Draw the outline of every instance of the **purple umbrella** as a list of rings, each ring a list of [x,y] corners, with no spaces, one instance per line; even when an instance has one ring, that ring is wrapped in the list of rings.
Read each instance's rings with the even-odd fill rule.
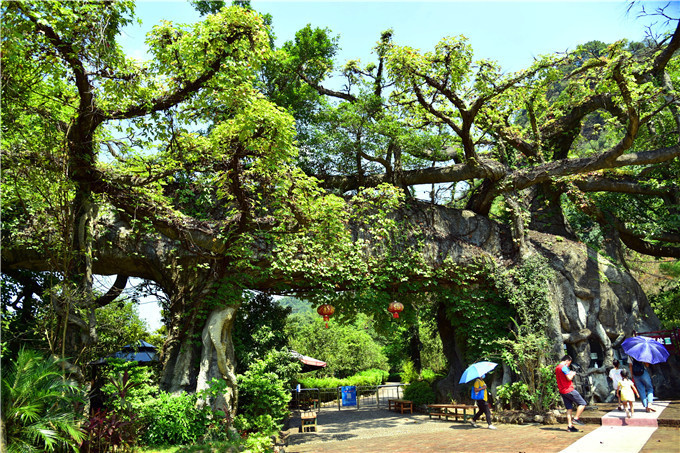
[[[663,345],[653,338],[642,336],[634,336],[623,341],[622,345],[624,352],[633,358],[638,361],[652,364],[664,362],[667,360],[670,354],[667,349]]]

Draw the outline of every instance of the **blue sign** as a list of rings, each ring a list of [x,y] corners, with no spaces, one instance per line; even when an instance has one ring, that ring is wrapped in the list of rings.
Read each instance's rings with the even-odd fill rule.
[[[356,406],[356,386],[341,386],[342,398],[342,406]]]

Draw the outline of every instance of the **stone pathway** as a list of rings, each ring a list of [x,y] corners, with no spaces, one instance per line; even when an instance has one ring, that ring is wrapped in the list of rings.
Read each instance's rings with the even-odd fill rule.
[[[578,440],[559,453],[598,453],[602,452],[621,453],[638,453],[644,447],[658,427],[658,418],[670,402],[664,401],[655,401],[653,405],[657,412],[647,413],[641,403],[637,401],[634,404],[634,412],[633,417],[627,418],[624,411],[614,410],[602,417],[602,426]],[[680,445],[677,450],[680,451]]]
[[[343,409],[342,411],[332,410],[322,410],[318,416],[318,432],[298,433],[298,420],[293,421],[293,425],[285,434],[285,453],[377,453],[382,452],[405,453],[438,452],[496,453],[506,452],[523,453],[594,452],[639,453],[680,453],[680,427],[664,428],[628,426],[601,426],[599,422],[588,423],[577,433],[566,432],[566,424],[552,425],[528,424],[523,425],[499,424],[497,431],[473,427],[461,422],[431,420],[424,414],[400,414],[382,409]],[[655,419],[662,413],[661,404],[658,400],[655,404],[657,411],[652,417],[636,408],[634,418]],[[605,416],[617,419],[626,413],[610,413]]]

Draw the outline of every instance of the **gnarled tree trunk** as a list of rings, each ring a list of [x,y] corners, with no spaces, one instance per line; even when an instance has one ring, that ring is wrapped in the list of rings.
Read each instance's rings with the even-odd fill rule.
[[[237,382],[235,373],[236,361],[231,333],[236,317],[238,306],[234,305],[213,310],[208,317],[202,333],[202,351],[196,390],[200,391],[209,388],[211,379],[220,379],[225,381],[227,385],[227,392],[218,395],[215,399],[208,399],[207,403],[215,409],[220,408],[232,418],[236,415],[238,400]]]

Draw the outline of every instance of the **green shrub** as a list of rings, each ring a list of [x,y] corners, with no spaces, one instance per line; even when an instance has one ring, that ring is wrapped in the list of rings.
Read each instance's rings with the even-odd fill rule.
[[[389,374],[387,371],[379,369],[370,369],[358,373],[344,380],[350,383],[344,385],[381,385],[385,383]]]
[[[536,399],[536,406],[542,410],[547,410],[555,407],[561,402],[561,398],[558,389],[556,380],[554,376],[554,366],[541,366],[538,371],[539,378],[537,380]]]
[[[423,369],[420,375],[420,379],[432,385],[436,381],[444,377],[444,375],[437,373],[434,371],[430,369]]]
[[[316,378],[312,377],[308,378],[299,378],[298,383],[305,388],[335,388],[341,386],[359,386],[380,385],[386,382],[389,375],[387,371],[379,369],[370,369],[358,373],[352,376],[342,379],[329,377],[321,378]]]
[[[266,360],[256,360],[246,372],[238,376],[239,398],[239,413],[234,421],[234,425],[239,431],[248,432],[260,432],[266,434],[270,434],[279,430],[284,419],[288,414],[288,406],[291,396],[284,385],[286,382],[275,373],[268,371],[269,365]]]
[[[127,400],[129,393],[140,384],[130,380],[130,373],[126,370],[125,372],[109,379],[111,384],[116,390],[117,409],[113,411],[99,410],[92,414],[82,428],[86,436],[79,449],[85,453],[101,453],[120,449],[121,451],[131,450],[135,445],[139,430],[139,418],[138,413]]]
[[[421,381],[415,381],[404,388],[404,399],[411,400],[413,404],[418,406],[435,402],[435,394],[431,386],[427,382]]]
[[[146,428],[142,436],[143,442],[149,445],[162,445],[166,444],[179,445],[196,442],[206,433],[209,425],[211,412],[208,407],[199,410],[196,406],[198,395],[182,393],[176,396],[162,391],[157,398],[148,401],[141,407],[141,415]]]
[[[418,381],[419,376],[412,361],[405,361],[402,365],[402,372],[400,373],[401,383],[410,383]]]
[[[328,377],[322,378],[311,377],[307,378],[298,378],[298,383],[304,388],[334,388],[343,384],[347,380],[336,378]]]
[[[430,384],[433,384],[439,378],[443,377],[441,374],[437,373],[430,369],[425,368],[421,370],[420,375],[416,370],[414,365],[412,361],[407,361],[402,363],[402,371],[399,376],[402,383],[410,383],[420,381],[425,381]]]
[[[534,396],[530,394],[529,389],[527,384],[522,382],[514,382],[506,384],[497,387],[496,392],[496,396],[503,407],[508,407],[512,409],[520,409],[523,405],[532,406],[534,400]]]
[[[153,400],[160,391],[158,387],[154,382],[154,371],[151,367],[138,365],[137,362],[129,362],[122,359],[110,358],[107,362],[102,374],[106,382],[102,387],[102,393],[107,396],[105,405],[126,419],[124,413],[129,411],[139,414],[144,405]],[[121,399],[121,394],[118,388],[114,383],[120,380],[127,373],[128,388],[125,394],[124,400]]]

